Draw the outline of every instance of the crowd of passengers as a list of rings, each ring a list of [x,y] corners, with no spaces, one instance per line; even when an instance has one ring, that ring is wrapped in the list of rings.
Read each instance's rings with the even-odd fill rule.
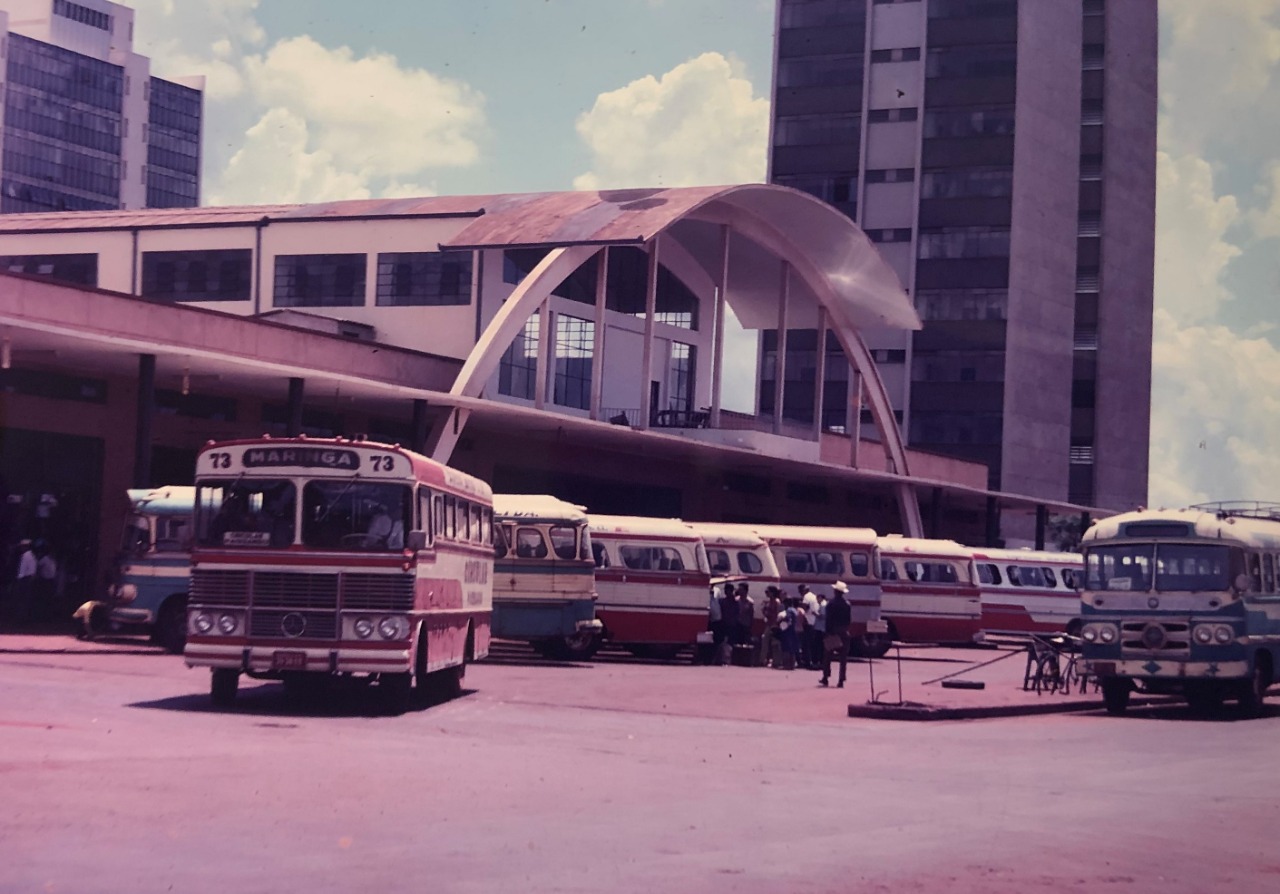
[[[751,596],[746,582],[727,582],[720,591],[712,589],[709,605],[709,628],[712,634],[714,663],[729,664],[736,649],[750,650],[752,665],[789,670],[797,668],[822,671],[819,685],[829,685],[832,660],[839,661],[838,687],[843,687],[846,677],[851,611],[846,599],[847,585],[841,581],[835,581],[831,600],[800,583],[794,596],[775,585],[767,585],[760,613],[764,628],[757,634],[755,601]]]

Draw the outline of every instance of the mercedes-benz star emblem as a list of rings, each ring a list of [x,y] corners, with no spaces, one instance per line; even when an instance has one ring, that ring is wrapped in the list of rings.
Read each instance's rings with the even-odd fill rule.
[[[282,632],[287,636],[291,638],[296,638],[300,636],[305,632],[306,626],[306,619],[301,613],[295,612],[291,612],[282,618],[281,625]]]

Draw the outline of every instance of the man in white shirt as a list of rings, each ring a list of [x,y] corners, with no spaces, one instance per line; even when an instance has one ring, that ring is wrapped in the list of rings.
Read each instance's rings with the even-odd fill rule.
[[[37,571],[37,562],[30,539],[24,539],[19,544],[20,553],[12,595],[13,620],[17,623],[27,623],[31,618],[32,605]]]

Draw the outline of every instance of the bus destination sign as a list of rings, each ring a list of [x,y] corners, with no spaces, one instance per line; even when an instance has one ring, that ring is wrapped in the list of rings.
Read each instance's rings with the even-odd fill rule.
[[[360,456],[356,451],[317,447],[274,447],[246,449],[243,455],[243,465],[248,468],[289,466],[354,471],[360,469]]]

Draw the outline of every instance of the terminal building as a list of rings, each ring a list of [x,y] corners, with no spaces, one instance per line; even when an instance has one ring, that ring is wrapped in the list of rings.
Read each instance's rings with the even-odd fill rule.
[[[199,186],[203,77],[167,81],[150,74],[150,59],[133,52],[134,9],[102,0],[0,0],[0,44],[3,48],[0,118],[3,163],[0,172],[0,213],[194,206],[200,203]]]
[[[498,492],[551,493],[599,512],[706,520],[848,525],[985,544],[999,539],[1002,519],[1106,510],[990,489],[984,465],[905,447],[862,331],[918,328],[919,320],[895,273],[852,220],[810,195],[778,185],[740,186],[351,201],[313,205],[21,214],[0,218],[0,255],[16,268],[46,270],[46,275],[0,274],[0,487],[6,495],[3,537],[55,535],[87,587],[117,546],[127,487],[191,482],[196,449],[209,440],[261,434],[366,437],[411,446],[488,480]],[[850,419],[870,418],[865,437],[774,412],[738,412],[724,408],[724,322],[729,309],[748,329],[811,329],[840,344]],[[781,408],[793,390],[817,387],[792,375],[783,359],[770,404]]]
[[[864,333],[908,442],[916,448],[982,462],[993,489],[1119,509],[1141,507],[1147,500],[1153,291],[1158,36],[1156,0],[778,0],[769,179],[821,197],[861,226],[912,296],[922,329],[872,328]],[[787,334],[783,347],[791,367],[813,356],[819,341],[812,330]],[[846,407],[830,388],[820,411],[828,427],[846,426]],[[807,392],[788,395],[783,417],[807,418],[813,410]],[[771,365],[760,373],[764,407],[770,408]],[[766,356],[779,349],[775,332],[761,334]],[[827,375],[837,380],[841,364],[828,361]]]

